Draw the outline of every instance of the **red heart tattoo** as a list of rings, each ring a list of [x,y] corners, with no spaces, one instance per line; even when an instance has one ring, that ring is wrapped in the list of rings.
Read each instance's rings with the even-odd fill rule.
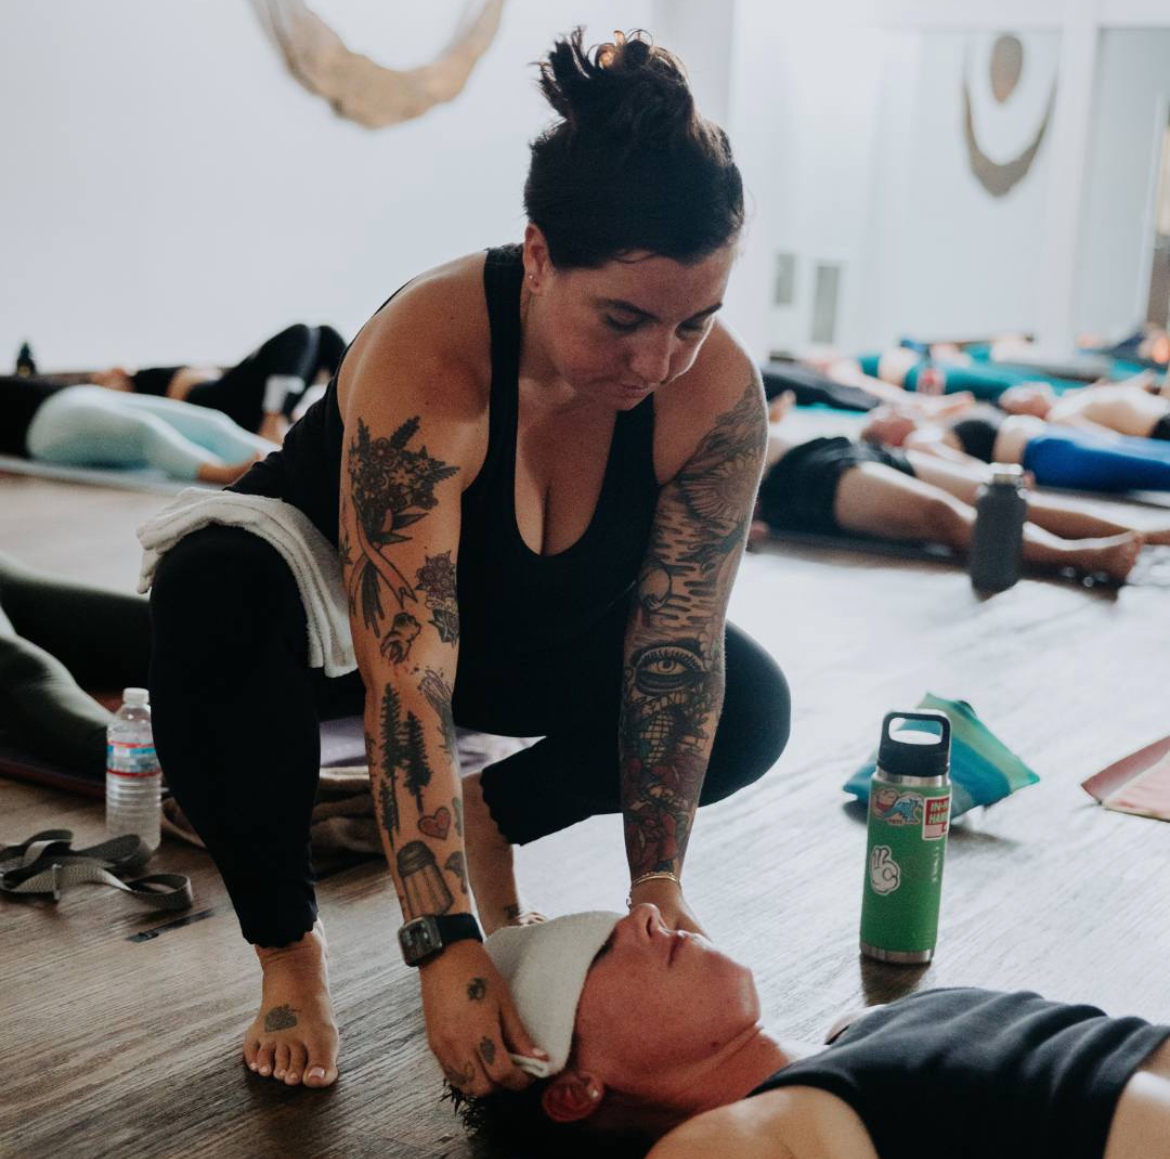
[[[433,814],[421,816],[418,823],[418,830],[425,835],[441,840],[445,839],[449,831],[451,820],[450,810],[446,807],[441,807]]]

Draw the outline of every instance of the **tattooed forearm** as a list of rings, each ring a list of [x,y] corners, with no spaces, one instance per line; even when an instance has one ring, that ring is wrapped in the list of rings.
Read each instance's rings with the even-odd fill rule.
[[[434,488],[460,470],[430,456],[424,446],[412,450],[408,445],[418,431],[420,419],[416,416],[403,423],[390,437],[371,439],[366,422],[359,420],[358,429],[347,453],[355,543],[346,534],[342,554],[353,561],[348,586],[350,613],[354,616],[360,600],[363,625],[381,640],[386,610],[382,600],[382,588],[387,589],[400,611],[419,600],[415,590],[386,551],[412,537],[402,532],[423,518],[438,504]],[[409,616],[417,636],[418,620]]]
[[[633,876],[661,870],[677,872],[681,867],[704,774],[722,689],[721,672],[712,672],[698,640],[686,640],[639,649],[630,656],[625,672],[626,684],[622,715],[622,792],[627,851]]]
[[[719,417],[683,470],[662,490],[647,556],[638,579],[636,603],[627,636],[620,738],[623,807],[627,850],[632,875],[681,869],[722,704],[724,616],[729,593],[742,552],[761,471],[766,440],[766,422],[759,384],[753,381],[735,407]]]

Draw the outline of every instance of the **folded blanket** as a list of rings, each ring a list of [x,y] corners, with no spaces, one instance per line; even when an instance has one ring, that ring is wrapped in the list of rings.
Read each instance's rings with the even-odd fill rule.
[[[310,835],[312,851],[320,856],[345,853],[380,856],[383,852],[369,785],[368,769],[364,766],[322,767],[311,818]],[[501,737],[457,728],[457,743],[461,776],[466,777],[532,744],[536,738]],[[203,848],[203,843],[175,799],[169,798],[163,802],[162,828],[164,833]]]
[[[173,502],[139,528],[137,534],[144,551],[138,592],[147,592],[162,556],[186,535],[212,524],[240,527],[264,539],[280,553],[294,575],[307,616],[310,667],[323,667],[327,677],[343,676],[357,668],[350,630],[347,604],[338,554],[307,516],[297,508],[278,499],[225,492],[213,493],[188,487]]]
[[[989,805],[1039,780],[1039,776],[988,730],[967,702],[940,698],[928,693],[916,707],[920,709],[935,709],[945,713],[951,724],[951,743],[952,817],[958,816],[977,805]],[[866,764],[851,776],[843,788],[863,802],[868,800],[870,780],[875,768],[876,751]],[[912,728],[915,722],[908,722],[906,728]]]

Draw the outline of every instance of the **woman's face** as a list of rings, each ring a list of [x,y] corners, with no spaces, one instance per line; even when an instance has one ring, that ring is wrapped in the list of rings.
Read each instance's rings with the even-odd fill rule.
[[[735,254],[734,241],[694,265],[651,254],[639,254],[592,269],[557,270],[548,259],[540,232],[530,225],[525,248],[526,284],[531,292],[530,319],[539,320],[540,350],[553,374],[584,399],[620,410],[630,410],[656,389],[686,373],[694,363],[721,307]]]
[[[618,923],[609,942],[590,970],[578,1007],[575,1026],[574,1068],[600,1076],[609,1086],[654,1103],[671,1094],[671,1081],[684,1067],[708,1059],[758,1023],[760,1006],[751,971],[718,950],[703,937],[666,928],[656,906],[642,903]]]

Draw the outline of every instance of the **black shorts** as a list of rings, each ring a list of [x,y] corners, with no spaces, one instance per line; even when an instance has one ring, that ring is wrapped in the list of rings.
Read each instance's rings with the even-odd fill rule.
[[[1149,438],[1170,441],[1170,413],[1160,418],[1148,435]]]
[[[840,437],[820,437],[792,448],[766,474],[760,486],[758,515],[772,530],[831,535],[844,533],[834,516],[834,504],[840,479],[845,472],[864,463],[879,463],[913,477],[915,473],[904,453]]]

